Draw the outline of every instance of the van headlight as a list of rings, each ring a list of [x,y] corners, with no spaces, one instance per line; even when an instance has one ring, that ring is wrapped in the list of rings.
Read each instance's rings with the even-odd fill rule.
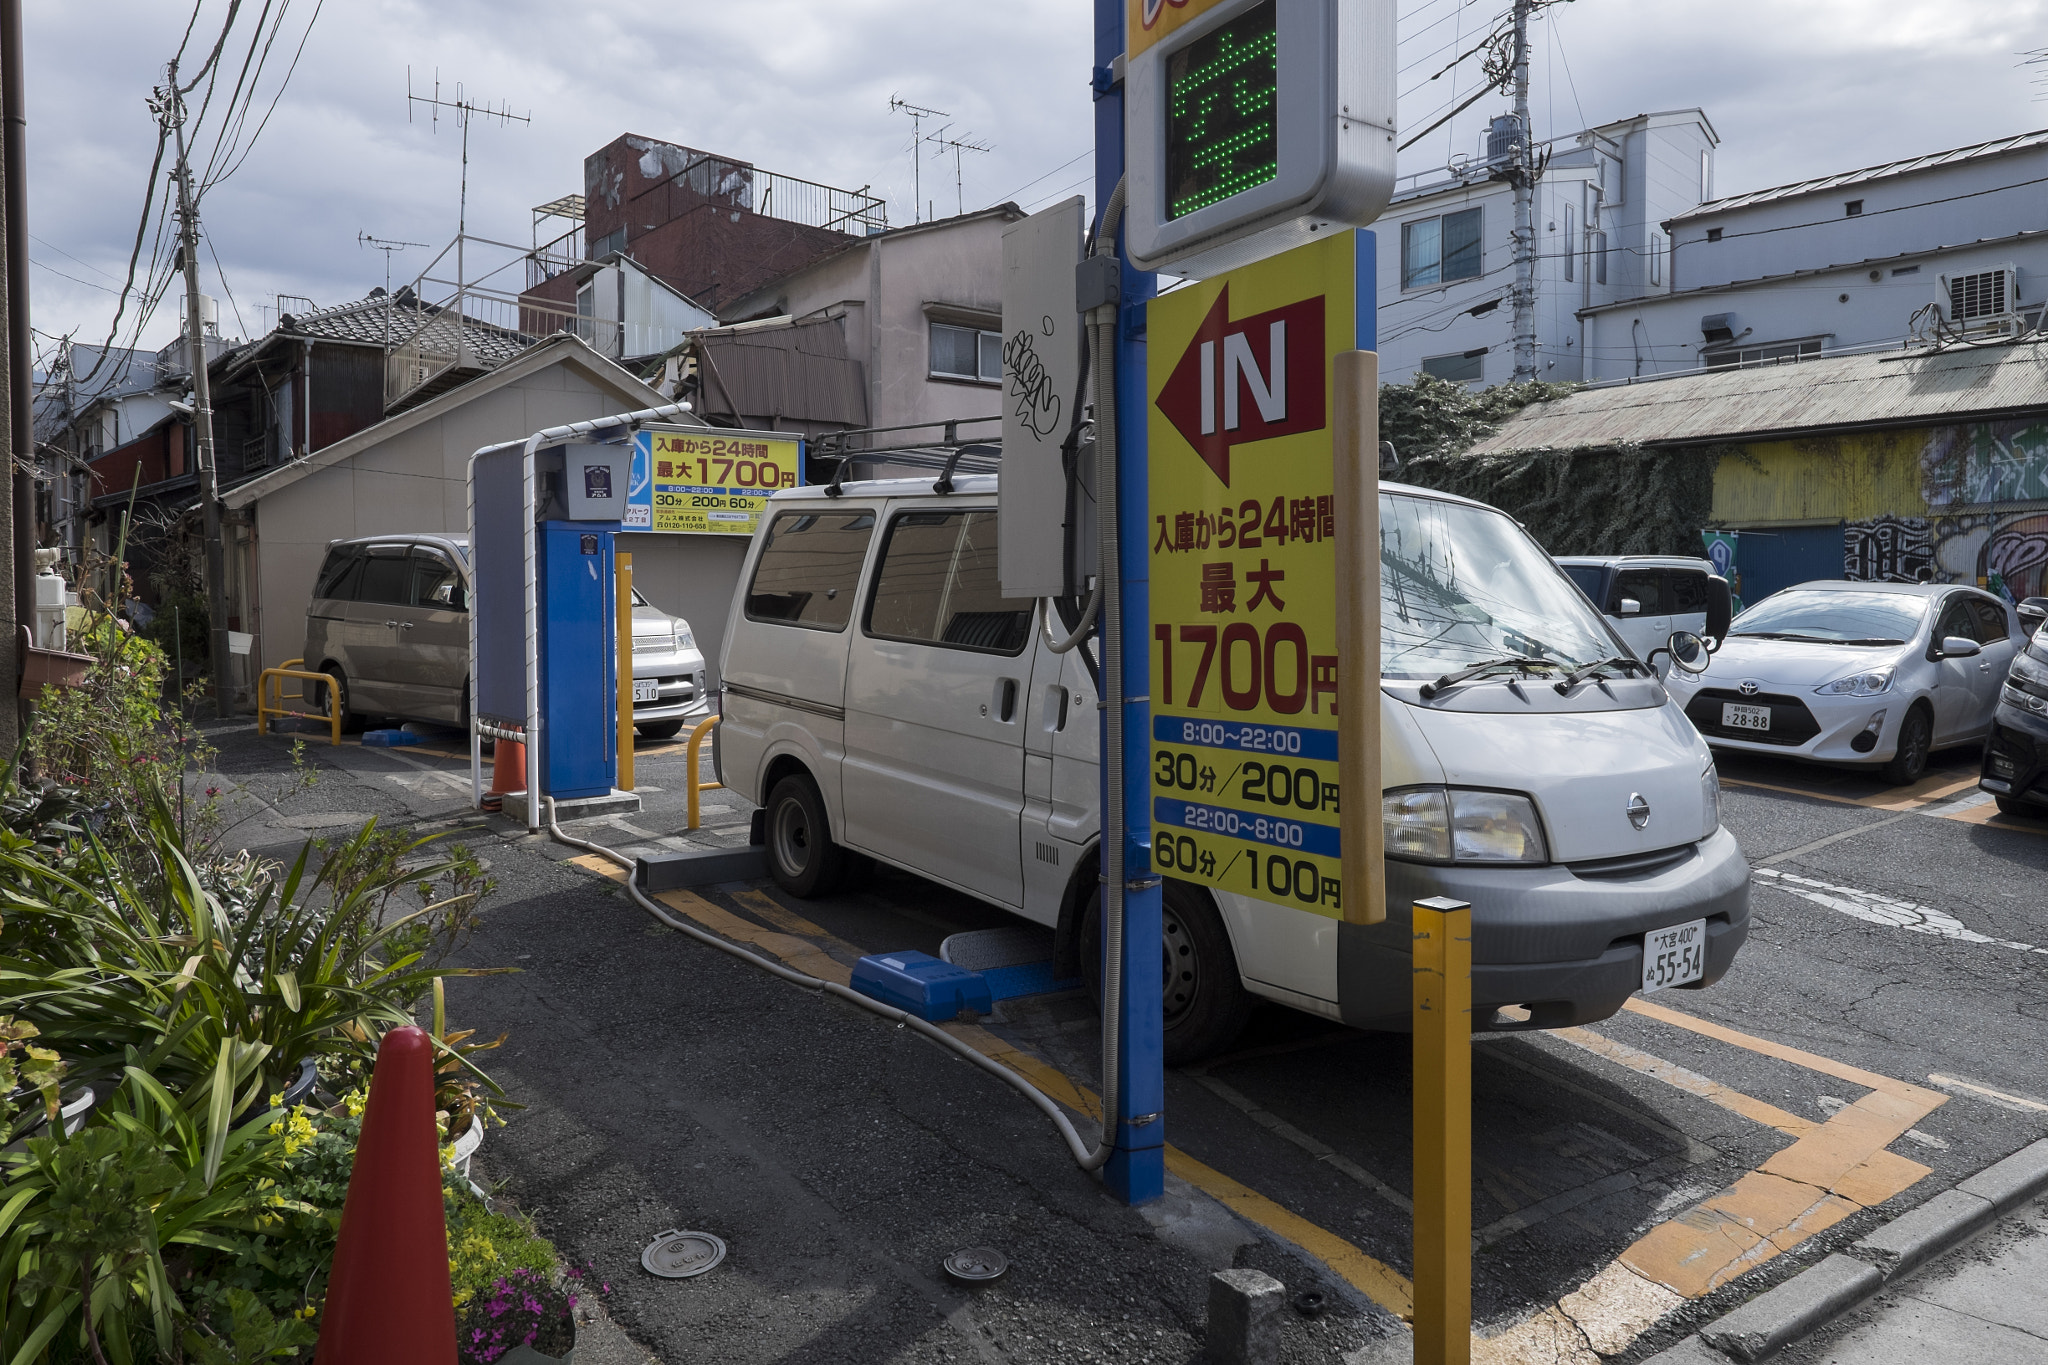
[[[1895,667],[1889,666],[1840,678],[1814,689],[1817,695],[1865,697],[1879,695],[1890,691],[1894,680]]]
[[[1435,863],[1540,864],[1548,862],[1547,847],[1532,799],[1522,794],[1440,787],[1418,787],[1386,792],[1383,797],[1383,822],[1387,856],[1414,861]]]
[[[1720,828],[1719,808],[1721,797],[1721,787],[1716,764],[1710,756],[1701,773],[1702,794],[1706,818],[1705,834],[1710,836]]]

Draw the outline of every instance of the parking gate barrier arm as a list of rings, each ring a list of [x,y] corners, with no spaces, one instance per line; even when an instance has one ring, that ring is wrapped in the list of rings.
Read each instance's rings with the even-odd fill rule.
[[[270,716],[326,721],[329,725],[331,746],[340,746],[342,716],[339,707],[339,685],[331,674],[292,667],[304,663],[303,659],[288,659],[282,666],[262,670],[259,676],[257,715],[259,736],[269,733],[268,725]],[[326,685],[327,709],[322,714],[289,709],[282,705],[287,700],[305,700],[304,690],[287,697],[283,690],[285,678],[322,682]],[[275,706],[270,705],[272,686],[276,687]]]
[[[722,790],[724,785],[719,782],[700,782],[700,748],[705,735],[722,717],[713,714],[693,726],[687,743],[686,760],[688,771],[687,796],[687,829],[695,830],[700,825],[700,792],[704,790]]]
[[[1472,1268],[1471,1229],[1472,996],[1471,991],[1472,932],[1470,904],[1447,898],[1432,898],[1413,905],[1413,1117],[1414,1365],[1470,1365]]]

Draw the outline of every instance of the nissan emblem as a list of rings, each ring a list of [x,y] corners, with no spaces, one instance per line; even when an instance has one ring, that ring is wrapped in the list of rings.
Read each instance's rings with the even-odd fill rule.
[[[1626,812],[1632,826],[1638,830],[1645,828],[1650,818],[1651,811],[1648,801],[1639,793],[1631,793],[1626,808]]]

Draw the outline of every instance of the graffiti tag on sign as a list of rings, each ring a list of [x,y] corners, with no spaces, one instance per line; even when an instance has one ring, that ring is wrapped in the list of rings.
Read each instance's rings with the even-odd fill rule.
[[[1153,866],[1162,873],[1336,918],[1342,917],[1334,517],[1328,375],[1333,353],[1356,348],[1357,246],[1353,234],[1343,233],[1156,299],[1148,307],[1148,360],[1153,749]]]

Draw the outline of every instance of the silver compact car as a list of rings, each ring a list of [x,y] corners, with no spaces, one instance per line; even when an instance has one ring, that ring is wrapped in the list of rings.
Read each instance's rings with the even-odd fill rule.
[[[1698,673],[1675,667],[1666,682],[1697,729],[1716,748],[1775,754],[1812,761],[1877,767],[1890,782],[1907,785],[1921,777],[1933,749],[1981,741],[1990,730],[2001,687],[2024,638],[2013,612],[2004,601],[1969,586],[1830,581],[1806,582],[1776,593],[1735,619],[1725,644]]]
[[[633,720],[639,733],[651,739],[667,739],[679,733],[690,717],[708,712],[709,700],[706,688],[706,664],[687,621],[652,606],[635,587],[633,594]]]

